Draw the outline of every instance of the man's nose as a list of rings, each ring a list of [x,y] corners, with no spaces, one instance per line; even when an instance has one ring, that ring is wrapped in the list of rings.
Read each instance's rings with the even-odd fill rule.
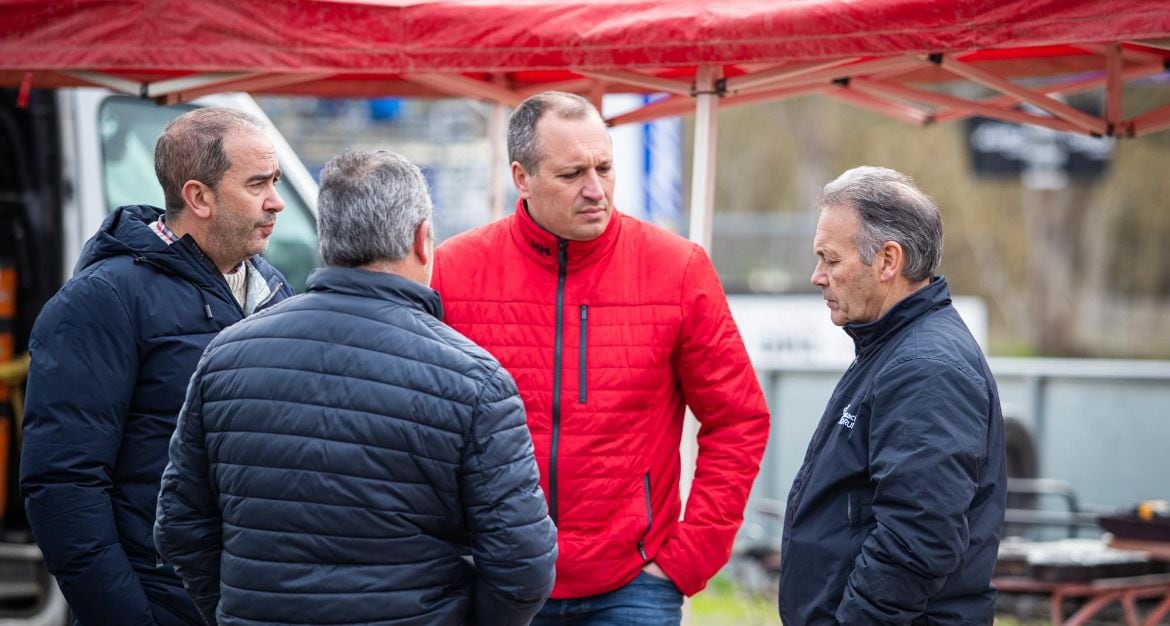
[[[827,277],[818,263],[811,276],[810,279],[811,284],[819,287],[827,284]]]
[[[273,187],[270,196],[265,204],[265,210],[273,212],[280,212],[286,207],[285,203],[279,192]]]
[[[599,200],[604,197],[604,189],[599,175],[594,171],[589,171],[585,176],[584,186],[582,190],[582,195],[587,198],[593,200]]]

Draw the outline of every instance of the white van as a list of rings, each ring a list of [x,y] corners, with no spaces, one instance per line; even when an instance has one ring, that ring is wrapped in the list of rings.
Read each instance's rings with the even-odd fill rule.
[[[160,107],[152,102],[91,87],[33,91],[23,103],[15,90],[0,90],[0,626],[56,626],[67,623],[67,606],[46,570],[29,531],[17,485],[20,443],[20,405],[29,332],[42,306],[70,276],[85,241],[95,233],[104,217],[119,205],[143,203],[163,207],[163,194],[153,168],[154,143],[167,123],[185,111],[200,105],[226,106],[245,110],[272,126],[257,104],[245,94],[229,94],[210,97],[188,104]],[[283,173],[279,191],[286,204],[265,256],[284,273],[296,291],[301,291],[309,271],[318,264],[314,216],[318,185],[286,142],[273,128],[271,135]]]

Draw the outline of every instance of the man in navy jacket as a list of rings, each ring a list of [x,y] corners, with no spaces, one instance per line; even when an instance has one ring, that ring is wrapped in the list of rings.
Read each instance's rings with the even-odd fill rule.
[[[350,153],[331,160],[322,172],[318,217],[319,252],[327,267],[310,275],[307,292],[236,325],[213,341],[196,371],[173,440],[159,498],[155,537],[161,552],[172,561],[208,624],[235,626],[264,624],[527,625],[552,590],[557,534],[547,513],[523,406],[512,378],[492,356],[443,323],[439,295],[428,288],[433,256],[431,205],[421,172],[396,153]]]
[[[283,203],[275,188],[280,172],[272,145],[259,121],[235,110],[210,108],[185,113],[169,125],[156,145],[156,170],[166,198],[166,212],[146,205],[117,208],[84,248],[74,276],[46,305],[32,330],[20,483],[32,531],[72,610],[75,624],[125,626],[200,624],[201,619],[172,569],[157,555],[151,533],[160,478],[167,459],[167,448],[190,376],[207,344],[221,329],[293,293],[279,272],[257,255],[263,251]]]
[[[811,281],[821,289],[832,318],[855,341],[856,357],[834,391],[789,494],[782,547],[779,603],[783,624],[992,624],[996,592],[990,583],[1004,518],[1006,483],[1002,417],[997,387],[980,348],[952,305],[945,278],[935,275],[942,256],[942,225],[937,207],[904,175],[884,168],[862,167],[847,171],[825,187],[818,200],[820,215],[814,242],[817,265]]]

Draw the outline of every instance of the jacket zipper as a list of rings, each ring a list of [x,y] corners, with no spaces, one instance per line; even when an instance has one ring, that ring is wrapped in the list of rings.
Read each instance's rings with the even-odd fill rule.
[[[790,489],[787,500],[786,509],[792,515],[785,515],[782,524],[781,551],[786,551],[791,526],[795,518],[795,513],[798,509],[801,502],[811,468],[802,465]],[[805,456],[812,455],[814,450],[819,450],[831,430],[831,426],[826,425],[822,430],[822,426],[819,422]],[[859,359],[855,357],[848,367],[842,378],[850,374],[857,364]],[[835,393],[830,399],[831,404],[838,406],[840,397]],[[849,515],[853,515],[850,510]]]
[[[580,305],[580,325],[579,348],[579,402],[583,404],[587,402],[587,346],[588,324],[588,305]]]
[[[650,473],[646,472],[643,477],[643,481],[647,519],[646,529],[638,540],[637,547],[639,553],[644,562],[648,562],[650,559],[645,549],[644,542],[651,529],[653,519],[651,493]]]
[[[227,303],[234,304],[240,315],[241,320],[246,317],[245,305],[237,301],[225,277],[215,264],[192,240],[192,244],[178,249],[184,252],[196,266],[202,262],[209,264],[212,270],[212,282],[216,284],[218,294],[222,300],[226,294]],[[205,302],[204,310],[209,319],[214,319],[209,305]],[[187,245],[181,240],[173,245]]]
[[[560,429],[563,347],[564,305],[564,290],[567,267],[567,240],[558,240],[558,279],[556,303],[556,318],[553,375],[551,435],[549,466],[549,513],[551,519],[555,525],[558,520],[557,491],[557,460]]]

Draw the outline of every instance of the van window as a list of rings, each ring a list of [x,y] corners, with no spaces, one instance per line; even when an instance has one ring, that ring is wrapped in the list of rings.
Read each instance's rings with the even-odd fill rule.
[[[164,207],[164,194],[154,172],[154,146],[166,125],[177,116],[196,107],[192,105],[157,106],[151,102],[126,96],[111,96],[104,101],[98,114],[102,149],[102,176],[108,210],[112,212],[116,207],[129,204],[147,204]],[[280,216],[264,256],[283,273],[297,292],[302,292],[309,272],[319,264],[316,246],[315,221],[305,202],[293,187],[282,182],[279,192],[286,205]],[[281,159],[281,169],[288,171],[288,164]]]

